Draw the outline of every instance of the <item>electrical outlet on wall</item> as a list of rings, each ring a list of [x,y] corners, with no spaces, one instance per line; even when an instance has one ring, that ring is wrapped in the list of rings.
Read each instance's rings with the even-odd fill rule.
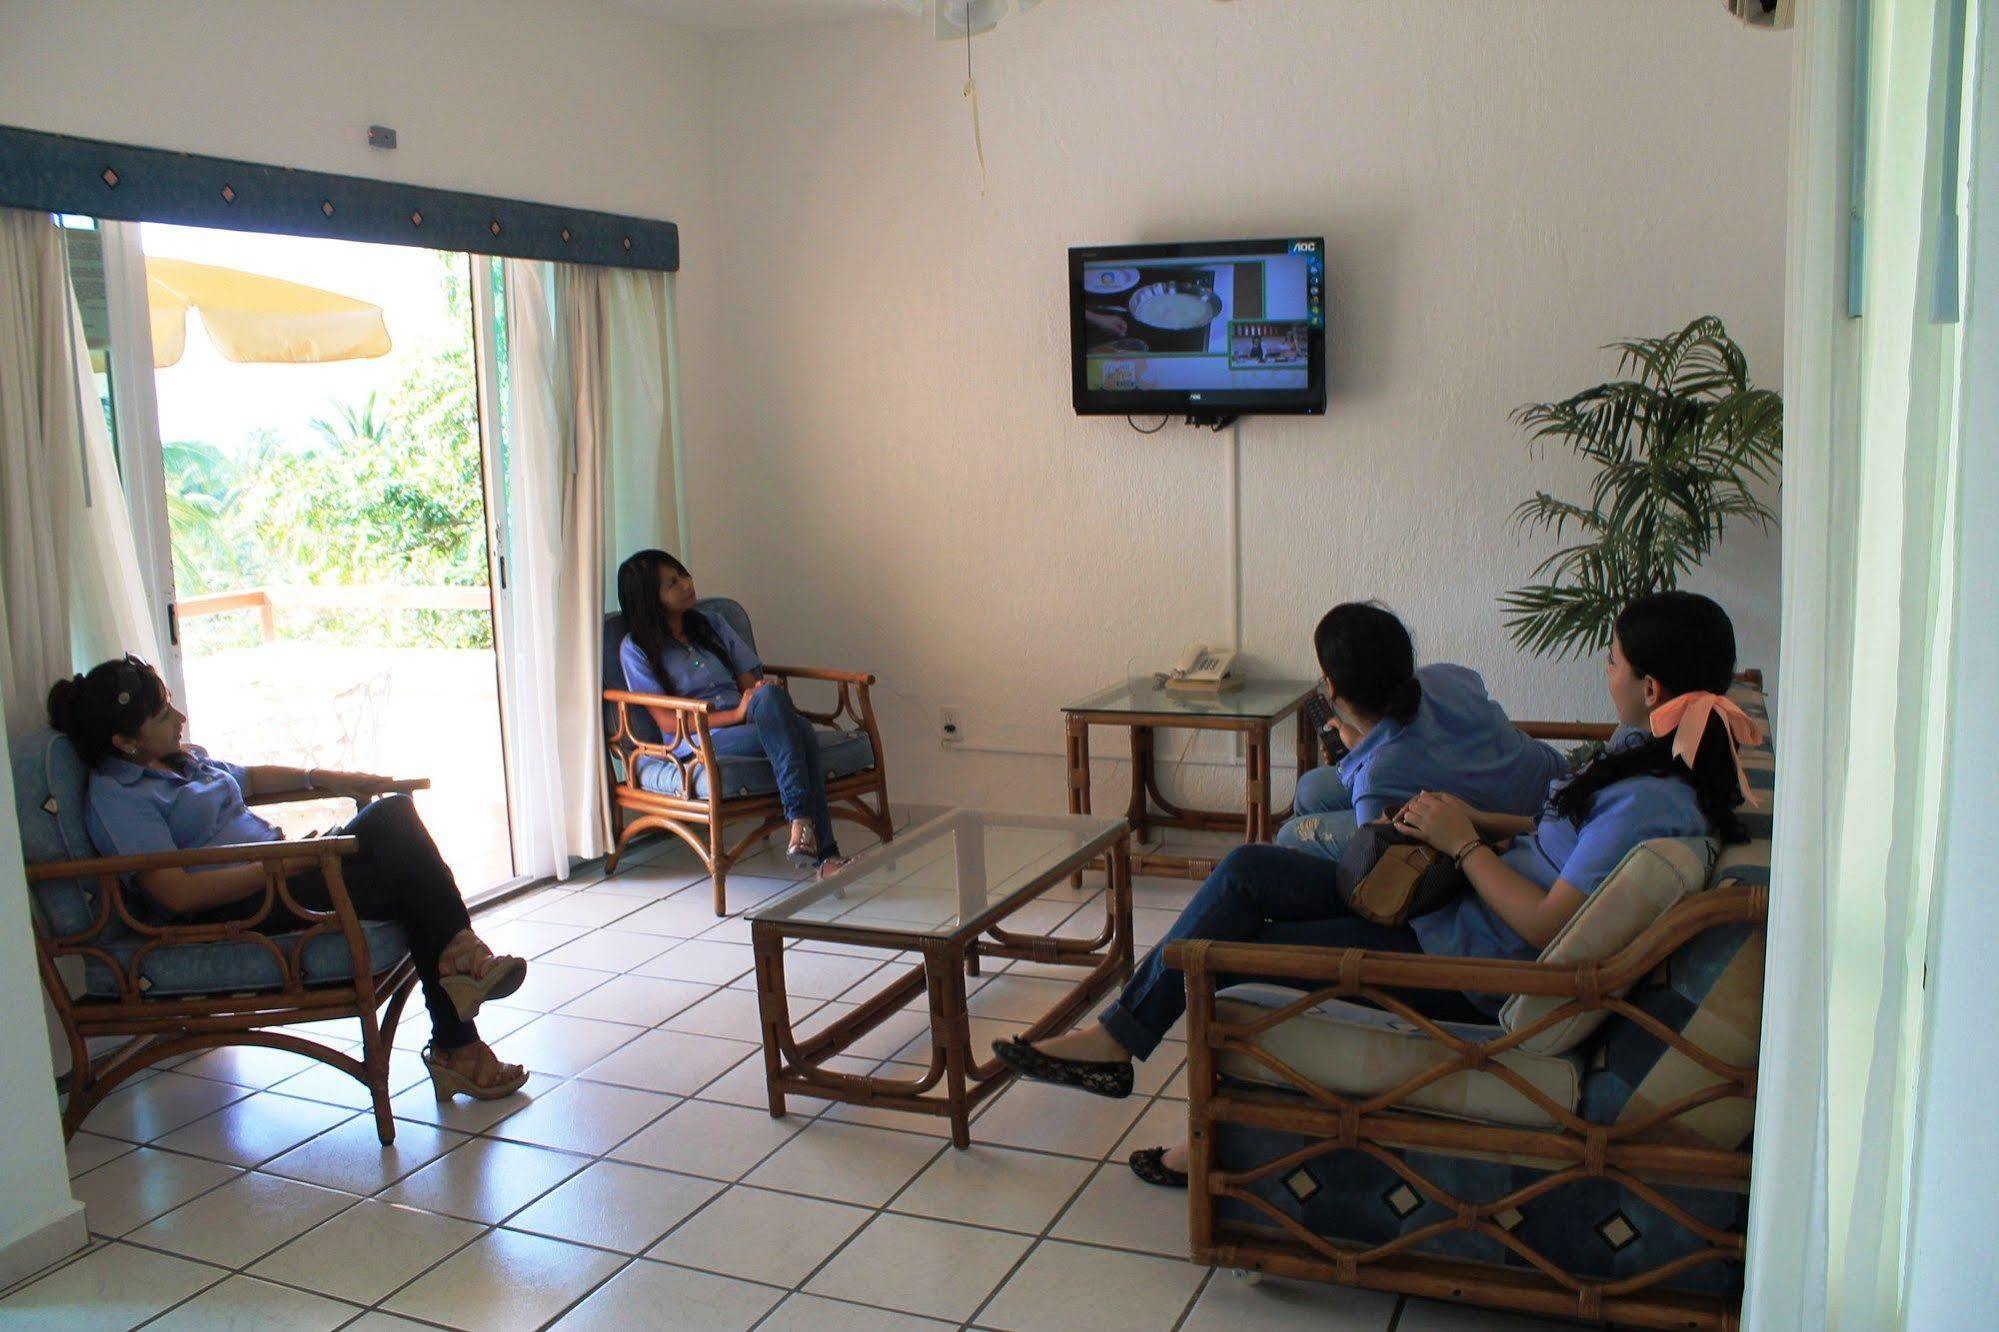
[[[959,705],[946,705],[940,708],[939,727],[939,742],[946,747],[963,744],[964,736],[961,721],[961,709]]]

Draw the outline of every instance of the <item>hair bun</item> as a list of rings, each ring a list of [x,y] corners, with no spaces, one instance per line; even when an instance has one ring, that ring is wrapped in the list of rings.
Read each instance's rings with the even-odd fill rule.
[[[74,715],[78,697],[85,683],[85,677],[79,674],[57,680],[50,690],[47,698],[46,705],[51,726],[67,734],[73,729]]]
[[[1422,687],[1415,675],[1411,673],[1391,694],[1387,709],[1388,715],[1405,724],[1414,718],[1420,706],[1422,698]]]

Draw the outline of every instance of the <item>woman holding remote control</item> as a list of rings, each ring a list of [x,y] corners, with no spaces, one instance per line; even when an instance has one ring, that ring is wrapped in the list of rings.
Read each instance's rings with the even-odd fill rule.
[[[1416,667],[1410,633],[1392,613],[1373,603],[1348,603],[1332,608],[1315,631],[1315,648],[1324,673],[1320,691],[1332,710],[1330,727],[1346,752],[1334,763],[1300,777],[1292,817],[1276,834],[1277,845],[1338,860],[1353,832],[1425,789],[1449,791],[1475,807],[1525,815],[1537,809],[1550,782],[1567,770],[1556,750],[1520,734],[1475,670],[1446,662]]]

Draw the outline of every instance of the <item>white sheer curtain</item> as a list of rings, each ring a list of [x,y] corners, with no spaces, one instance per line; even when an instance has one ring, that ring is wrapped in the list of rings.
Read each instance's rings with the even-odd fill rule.
[[[597,711],[601,592],[602,432],[587,367],[577,365],[577,330],[587,303],[594,323],[594,292],[542,262],[506,260],[504,267],[511,403],[508,458],[512,568],[509,625],[510,739],[515,752],[514,805],[522,874],[567,878],[574,861],[601,854],[607,845]],[[595,337],[583,339],[586,358],[597,347]],[[587,396],[579,415],[579,383]]]
[[[1794,89],[1787,319],[1782,736],[1745,1324],[1751,1328],[1891,1328],[1902,1324],[1915,1080],[1921,1057],[1922,975],[1939,836],[1953,610],[1961,589],[1955,576],[1956,326],[1931,322],[1931,287],[1939,256],[1938,200],[1949,171],[1942,154],[1944,42],[1933,0],[1878,0],[1873,4],[1864,206],[1863,318],[1847,317],[1846,284],[1852,0],[1833,0],[1801,10]]]
[[[1972,164],[1961,380],[1958,567],[1965,571],[1966,595],[1956,598],[1954,689],[1950,712],[1954,731],[1946,779],[1945,837],[1937,883],[1927,990],[1930,1005],[1919,1091],[1905,1326],[1918,1329],[1990,1326],[1999,1307],[1999,1264],[1993,1263],[1992,1199],[1999,1190],[1999,1117],[1994,1114],[1990,1052],[1992,1015],[1999,1010],[1999,969],[1992,966],[1992,941],[1999,936],[1999,893],[1993,890],[1993,866],[1999,863],[1999,821],[1992,818],[1992,793],[1999,788],[1999,694],[1989,682],[1999,654],[1999,625],[1988,598],[1978,594],[1999,567],[1999,23],[1981,31],[1976,120],[1967,119],[1967,155]]]
[[[610,845],[600,715],[603,614],[614,601],[613,570],[625,552],[679,537],[676,473],[677,384],[672,361],[671,293],[663,274],[585,266],[504,262],[512,421],[508,457],[513,566],[507,649],[511,657],[510,731],[515,751],[517,821],[523,874],[567,876],[575,860],[601,855]]]
[[[677,367],[674,363],[671,275],[633,270],[604,270],[601,287],[605,340],[608,445],[606,510],[606,598],[615,605],[615,568],[633,550],[664,545],[687,561],[679,482]]]
[[[3,586],[5,720],[9,734],[43,723],[43,699],[53,679],[127,650],[157,661],[158,645],[146,606],[126,508],[84,347],[80,315],[68,281],[61,230],[47,213],[0,210],[0,582]]]

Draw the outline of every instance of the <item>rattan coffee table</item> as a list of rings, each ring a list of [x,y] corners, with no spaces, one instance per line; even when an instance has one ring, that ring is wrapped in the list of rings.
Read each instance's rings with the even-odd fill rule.
[[[1061,1000],[1025,1030],[1029,1040],[1061,1030],[1133,965],[1129,824],[1122,818],[990,813],[958,809],[913,828],[824,880],[803,886],[750,916],[770,1112],[784,1115],[787,1093],[950,1118],[953,1145],[969,1146],[969,1113],[1013,1076],[996,1059],[980,1059],[970,1045],[967,979],[985,958],[1024,959],[1083,972]],[[849,1014],[802,1040],[793,1031],[784,976],[786,946],[794,940],[818,940],[920,956],[917,964],[899,972]],[[899,1078],[836,1072],[825,1065],[921,995],[928,995],[930,1060],[919,1077]],[[1007,919],[1097,860],[1107,867],[1104,922],[1094,938],[1010,932]]]

